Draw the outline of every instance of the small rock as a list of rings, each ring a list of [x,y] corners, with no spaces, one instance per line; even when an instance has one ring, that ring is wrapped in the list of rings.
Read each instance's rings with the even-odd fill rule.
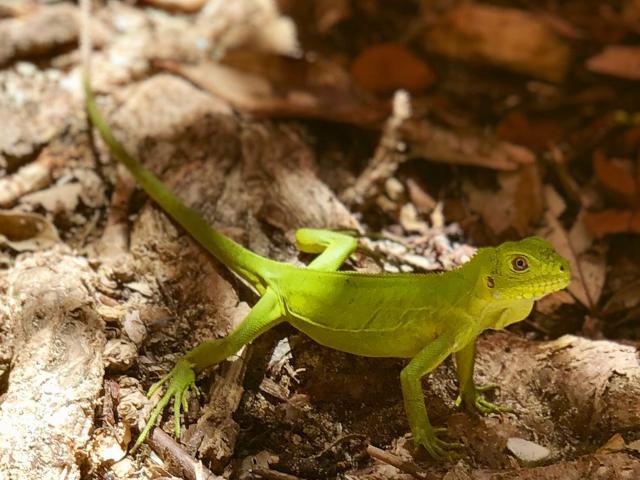
[[[536,463],[548,457],[551,453],[551,451],[545,447],[530,441],[520,438],[512,437],[507,440],[507,448],[512,453],[520,460],[525,463]]]

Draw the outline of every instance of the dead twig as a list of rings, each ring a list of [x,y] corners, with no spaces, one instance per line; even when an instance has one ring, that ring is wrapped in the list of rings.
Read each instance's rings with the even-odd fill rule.
[[[429,478],[426,472],[422,471],[415,463],[405,460],[395,455],[371,445],[368,445],[366,451],[371,457],[393,466],[404,472],[409,474],[419,479],[428,480]]]
[[[123,167],[119,165],[117,171],[117,178],[111,199],[107,216],[107,223],[100,239],[96,246],[98,255],[104,263],[114,264],[117,259],[128,253],[129,225],[129,218],[128,218],[131,199],[136,187],[135,182],[132,177],[127,174]]]
[[[49,150],[45,149],[38,157],[35,161],[21,168],[15,173],[0,179],[0,207],[10,207],[14,205],[22,195],[42,189],[50,184],[52,179],[51,171],[60,163],[59,158],[51,154]]]
[[[364,205],[378,195],[380,191],[380,186],[384,180],[392,176],[400,164],[407,160],[406,146],[402,141],[400,131],[401,127],[411,115],[410,98],[406,92],[400,91],[395,94],[393,105],[393,113],[386,123],[379,142],[373,157],[366,168],[358,178],[355,184],[340,195],[341,199],[348,204]]]
[[[159,428],[155,428],[147,441],[150,445],[168,465],[169,469],[174,471],[175,474],[182,476],[188,480],[220,480],[223,478],[216,475],[208,469],[200,462],[187,453],[174,439]]]
[[[319,453],[313,456],[313,458],[317,458],[321,457],[333,448],[342,443],[354,439],[363,439],[367,436],[360,434],[348,434],[339,437],[333,442]]]
[[[280,472],[266,468],[259,467],[255,467],[251,469],[251,473],[255,474],[267,480],[304,480],[299,477],[293,475]]]

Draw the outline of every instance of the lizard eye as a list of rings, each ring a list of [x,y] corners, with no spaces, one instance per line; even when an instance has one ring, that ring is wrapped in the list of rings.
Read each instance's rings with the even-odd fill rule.
[[[512,263],[513,270],[517,272],[522,272],[527,270],[528,268],[528,263],[526,258],[521,256],[516,256],[518,257],[513,258]]]

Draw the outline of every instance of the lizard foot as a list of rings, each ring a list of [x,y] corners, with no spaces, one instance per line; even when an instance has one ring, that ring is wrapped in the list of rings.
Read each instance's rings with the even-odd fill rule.
[[[198,394],[198,390],[195,384],[195,374],[193,369],[191,363],[184,359],[180,359],[176,364],[172,370],[159,381],[152,385],[147,396],[151,397],[159,390],[164,383],[169,382],[168,387],[165,393],[153,409],[144,428],[137,438],[132,451],[134,451],[143,443],[165,408],[173,397],[174,403],[174,416],[176,437],[180,438],[180,426],[181,410],[188,411],[187,397],[190,390]]]
[[[427,451],[431,457],[437,460],[446,459],[454,459],[459,455],[451,451],[453,449],[462,448],[463,444],[456,442],[447,442],[440,439],[438,435],[446,432],[447,428],[435,428],[432,427],[423,429],[414,436],[414,444],[423,446]]]
[[[462,392],[455,402],[456,406],[459,406],[463,401],[467,410],[472,413],[478,411],[484,414],[493,413],[513,413],[513,409],[492,403],[488,401],[484,398],[483,392],[489,391],[497,388],[498,384],[489,384],[487,385],[477,386]]]

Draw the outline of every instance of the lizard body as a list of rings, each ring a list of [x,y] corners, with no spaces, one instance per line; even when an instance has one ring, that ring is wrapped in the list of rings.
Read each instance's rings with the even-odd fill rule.
[[[305,269],[262,257],[248,250],[211,227],[196,211],[187,207],[168,190],[164,184],[127,153],[114,136],[96,106],[87,70],[85,70],[84,85],[89,116],[115,158],[124,164],[147,194],[209,252],[236,274],[246,280],[261,296],[245,319],[225,338],[206,341],[187,353],[167,376],[151,388],[150,395],[167,382],[167,391],[154,409],[134,448],[140,445],[172,398],[177,436],[180,430],[180,410],[186,406],[186,397],[190,389],[195,389],[195,373],[224,360],[265,331],[285,320],[324,346],[363,356],[412,358],[401,373],[401,383],[407,416],[414,440],[436,458],[447,455],[448,449],[459,445],[441,440],[437,435],[443,430],[432,427],[428,418],[420,379],[451,354],[455,354],[461,401],[469,408],[484,412],[501,410],[483,398],[482,392],[488,388],[476,386],[472,380],[476,337],[485,329],[499,329],[525,318],[530,312],[536,299],[565,287],[570,281],[569,265],[545,240],[535,237],[482,249],[467,263],[452,271],[435,274],[368,274],[338,271],[343,262],[356,250],[357,243],[354,237],[328,230],[301,229],[296,232],[296,244],[301,251],[318,254]]]

